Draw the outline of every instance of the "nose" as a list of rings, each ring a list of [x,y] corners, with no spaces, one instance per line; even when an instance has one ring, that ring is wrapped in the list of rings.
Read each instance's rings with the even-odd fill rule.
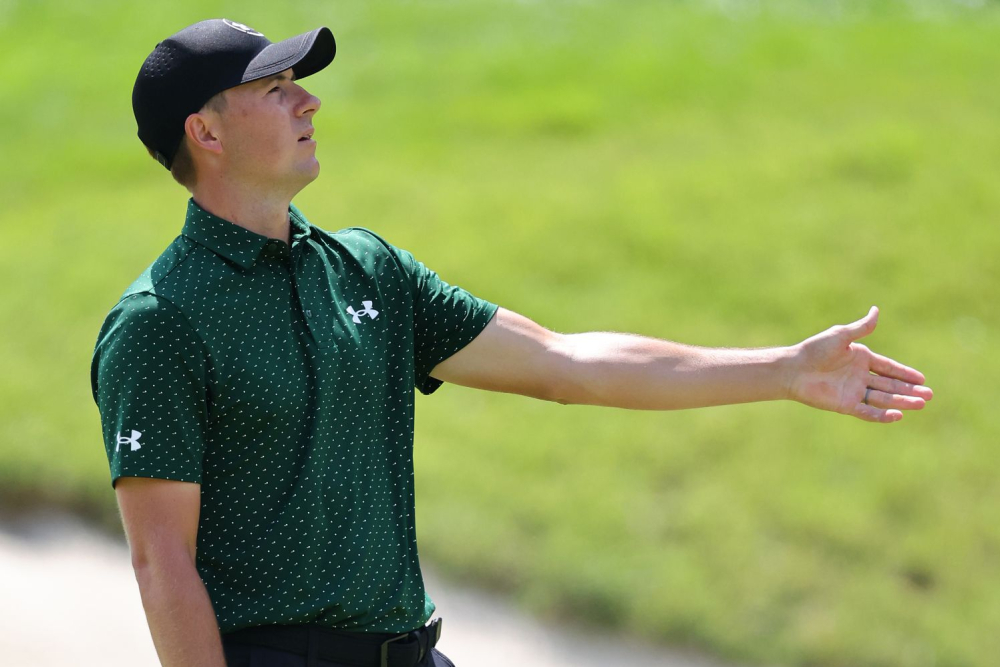
[[[300,90],[300,94],[302,98],[297,105],[297,111],[298,115],[305,115],[309,113],[315,114],[319,109],[321,105],[321,100],[314,95],[310,94],[307,90],[300,86],[298,86]]]

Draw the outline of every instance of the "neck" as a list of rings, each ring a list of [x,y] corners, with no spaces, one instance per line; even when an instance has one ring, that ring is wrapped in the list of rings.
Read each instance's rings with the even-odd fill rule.
[[[291,199],[287,195],[229,184],[221,186],[217,182],[193,189],[192,196],[196,203],[210,213],[263,236],[280,240],[290,245],[290,226],[288,210]]]

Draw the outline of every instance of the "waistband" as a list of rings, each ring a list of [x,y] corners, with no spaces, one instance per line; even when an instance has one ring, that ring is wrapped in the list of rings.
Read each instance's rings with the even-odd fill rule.
[[[260,646],[307,657],[307,667],[313,667],[318,660],[337,662],[358,667],[415,667],[440,640],[442,619],[438,618],[423,627],[401,634],[349,632],[312,624],[296,625],[271,625],[257,626],[223,634],[222,639],[224,645],[237,644]]]

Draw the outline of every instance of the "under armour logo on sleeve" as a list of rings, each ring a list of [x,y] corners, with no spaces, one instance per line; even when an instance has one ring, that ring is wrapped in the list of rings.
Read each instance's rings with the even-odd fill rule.
[[[142,433],[131,429],[131,437],[122,437],[119,431],[116,435],[117,439],[116,451],[119,451],[121,444],[131,444],[131,452],[141,448],[141,445],[137,442]]]
[[[346,310],[352,316],[354,323],[361,323],[360,315],[368,315],[371,319],[375,319],[380,312],[371,308],[373,302],[369,300],[366,300],[361,303],[363,303],[364,309],[360,311],[355,311],[353,306],[348,306]]]

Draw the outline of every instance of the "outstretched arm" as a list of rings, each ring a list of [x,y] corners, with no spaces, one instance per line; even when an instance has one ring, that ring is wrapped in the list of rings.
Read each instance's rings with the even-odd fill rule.
[[[626,333],[596,332],[564,335],[552,332],[503,307],[475,341],[436,366],[431,375],[441,380],[472,387],[526,395],[567,404],[587,404],[635,409],[666,410],[784,399],[881,423],[901,420],[903,409],[921,409],[932,394],[920,372],[875,353],[856,341],[874,331],[879,313],[874,306],[866,317],[851,324],[834,326],[793,346],[757,349],[704,348]]]

